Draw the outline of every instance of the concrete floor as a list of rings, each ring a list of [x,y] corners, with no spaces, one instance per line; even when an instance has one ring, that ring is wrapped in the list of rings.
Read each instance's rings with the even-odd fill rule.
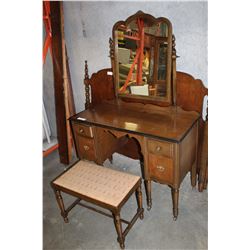
[[[200,194],[195,188],[192,191],[189,173],[185,178],[180,188],[179,211],[179,215],[177,221],[173,221],[172,216],[172,205],[170,188],[156,183],[152,183],[152,193],[153,205],[150,211],[146,210],[145,188],[142,189],[143,194],[144,220],[138,220],[128,234],[125,240],[125,249],[207,249],[207,229],[208,207],[207,190]],[[112,219],[84,208],[80,206],[76,206],[68,215],[69,223],[65,224],[60,214],[52,188],[50,186],[50,181],[64,170],[64,165],[59,163],[58,152],[56,151],[44,158],[43,179],[43,250],[55,250],[108,249],[120,249],[116,240],[117,236]],[[127,171],[135,174],[140,175],[140,171],[139,162],[114,153],[113,167],[107,160],[104,164],[105,166]],[[135,197],[136,196],[132,196],[123,208],[121,212],[122,218],[130,220],[134,215],[137,207]],[[63,195],[66,207],[74,199],[67,195]]]

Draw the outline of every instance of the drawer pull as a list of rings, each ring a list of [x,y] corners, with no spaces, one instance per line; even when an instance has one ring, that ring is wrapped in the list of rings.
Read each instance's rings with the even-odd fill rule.
[[[84,129],[83,131],[82,127],[79,131],[80,133],[84,133]]]
[[[156,166],[157,170],[160,170],[158,171],[163,172],[165,169],[165,167],[158,165]]]
[[[88,151],[89,150],[89,146],[85,145],[83,147],[85,151]]]
[[[161,147],[159,146],[158,147],[157,145],[156,150],[158,153],[161,149]]]

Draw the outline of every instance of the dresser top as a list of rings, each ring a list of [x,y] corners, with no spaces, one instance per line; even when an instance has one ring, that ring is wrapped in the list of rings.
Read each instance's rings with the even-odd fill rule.
[[[111,103],[103,103],[94,107],[81,112],[71,117],[70,120],[80,123],[90,125],[94,125],[106,128],[118,130],[150,137],[175,142],[180,142],[186,135],[193,126],[200,116],[197,112],[191,111],[185,111],[176,106],[164,107],[166,108],[158,107],[154,107],[150,105],[142,105],[138,104],[132,105],[119,105]]]

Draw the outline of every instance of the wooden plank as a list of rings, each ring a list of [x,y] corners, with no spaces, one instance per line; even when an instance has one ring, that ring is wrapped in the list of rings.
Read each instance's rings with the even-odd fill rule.
[[[57,126],[57,134],[59,146],[59,150],[60,162],[64,164],[69,164],[68,149],[67,135],[66,118],[66,112],[64,98],[63,75],[63,70],[62,47],[62,37],[60,23],[61,23],[60,2],[54,1],[50,1],[51,13],[52,38],[52,48],[53,54],[52,58],[53,66],[55,97],[56,124]]]
[[[61,36],[61,40],[62,54],[63,74],[64,95],[64,99],[66,116],[66,124],[67,136],[68,156],[70,162],[72,158],[72,150],[71,133],[70,124],[68,119],[70,116],[69,104],[68,85],[69,85],[68,80],[66,56],[65,40],[64,31],[64,19],[63,8],[63,4],[64,3],[60,2],[60,18]]]
[[[67,75],[68,81],[68,96],[69,104],[70,116],[75,115],[76,113],[74,99],[73,95],[73,91],[72,87],[70,71],[69,64],[69,59],[67,53],[67,47],[65,44],[66,58]]]

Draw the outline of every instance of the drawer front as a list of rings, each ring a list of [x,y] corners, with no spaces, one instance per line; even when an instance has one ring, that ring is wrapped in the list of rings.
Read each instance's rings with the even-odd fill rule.
[[[159,141],[150,139],[149,141],[148,139],[148,150],[150,153],[159,155],[166,156],[172,158],[173,156],[173,143]]]
[[[91,126],[84,125],[80,124],[75,124],[77,123],[73,124],[73,128],[76,134],[82,136],[93,138],[93,130]]]
[[[91,160],[89,161],[94,161],[96,157],[95,157],[94,140],[86,137],[78,136],[77,141],[78,139],[78,150],[79,158],[84,159]]]
[[[150,176],[153,179],[171,184],[173,183],[173,175],[174,177],[173,170],[173,159],[163,156],[153,154],[149,154],[149,168]]]

